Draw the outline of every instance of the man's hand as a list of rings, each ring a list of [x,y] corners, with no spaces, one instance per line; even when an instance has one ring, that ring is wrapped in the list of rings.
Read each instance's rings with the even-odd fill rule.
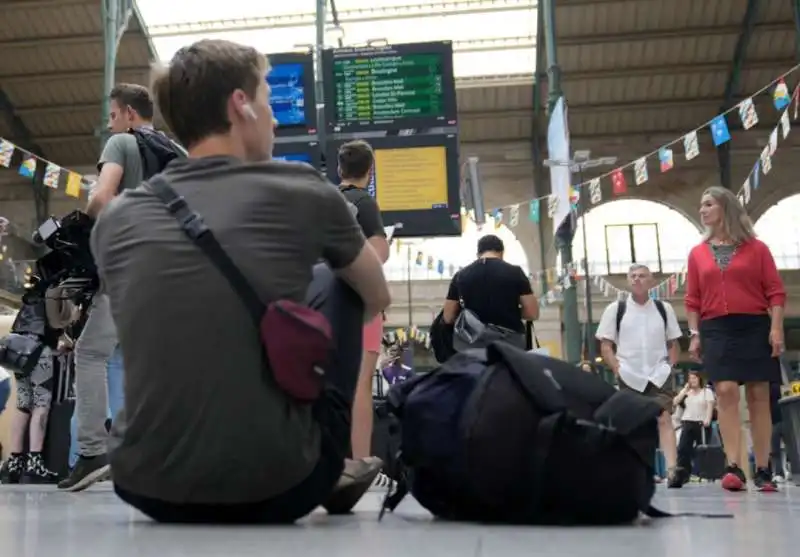
[[[710,421],[709,419],[705,419],[703,422],[704,427],[709,427],[711,422]]]

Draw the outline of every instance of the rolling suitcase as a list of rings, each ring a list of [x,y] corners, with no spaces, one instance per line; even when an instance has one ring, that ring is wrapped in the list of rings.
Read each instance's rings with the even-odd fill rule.
[[[724,476],[726,465],[726,458],[722,446],[718,444],[708,445],[706,438],[706,428],[701,428],[702,443],[695,447],[695,465],[700,479],[712,481],[720,480]]]

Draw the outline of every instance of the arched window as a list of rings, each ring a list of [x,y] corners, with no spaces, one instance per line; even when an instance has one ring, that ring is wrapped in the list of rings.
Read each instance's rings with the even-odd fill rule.
[[[798,216],[800,209],[800,194],[794,194],[780,201],[765,211],[755,224],[755,229],[760,239],[768,245],[779,269],[800,269],[800,222]]]
[[[658,202],[643,200],[616,200],[592,209],[585,215],[587,244],[587,256],[592,274],[601,276],[626,273],[633,262],[648,265],[653,273],[675,273],[684,267],[689,250],[700,240],[701,234],[696,225],[678,211]],[[573,245],[573,258],[577,263],[584,259],[583,223],[585,218],[579,218]]]

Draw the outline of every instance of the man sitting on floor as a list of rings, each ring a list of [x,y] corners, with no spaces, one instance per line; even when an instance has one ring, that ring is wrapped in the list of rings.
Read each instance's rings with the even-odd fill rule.
[[[381,467],[378,459],[345,462],[350,440],[350,411],[360,366],[362,325],[389,305],[389,291],[378,256],[365,239],[342,194],[311,167],[303,164],[270,162],[275,124],[268,100],[267,60],[254,49],[226,41],[206,40],[178,50],[167,67],[154,72],[153,93],[162,115],[190,156],[173,162],[161,176],[203,220],[263,302],[278,300],[305,301],[326,315],[332,327],[336,347],[333,366],[326,370],[326,390],[315,404],[299,403],[280,388],[267,363],[257,329],[248,309],[212,261],[192,242],[149,184],[121,193],[100,216],[93,232],[93,249],[118,330],[125,368],[125,409],[112,428],[111,465],[115,491],[124,500],[156,520],[170,522],[293,522],[322,504],[331,512],[348,512],[368,488]]]

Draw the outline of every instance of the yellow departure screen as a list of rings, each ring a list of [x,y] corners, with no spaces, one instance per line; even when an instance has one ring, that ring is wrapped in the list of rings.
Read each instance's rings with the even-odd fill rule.
[[[377,201],[381,211],[404,211],[427,210],[440,207],[447,207],[447,180],[446,151],[444,146],[389,149],[379,149],[375,151],[375,176]]]

